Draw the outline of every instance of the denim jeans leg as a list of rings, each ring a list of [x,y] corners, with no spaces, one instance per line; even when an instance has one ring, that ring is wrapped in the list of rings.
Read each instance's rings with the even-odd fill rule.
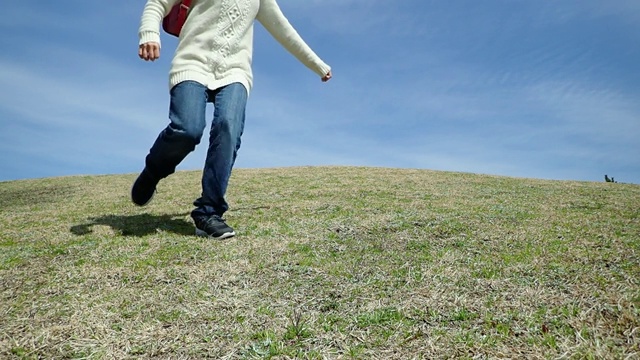
[[[200,141],[206,125],[206,119],[205,115],[207,100],[207,88],[203,85],[193,81],[185,81],[174,86],[170,92],[170,105],[169,114],[170,124],[160,133],[146,158],[146,170],[157,179],[162,179],[175,172],[176,168],[190,152],[192,152]]]
[[[246,103],[248,96],[246,88],[241,83],[233,83],[211,92],[210,97],[214,104],[214,116],[210,130],[209,143],[202,179],[202,196],[194,202],[196,209],[192,212],[192,216],[206,216],[215,215],[222,216],[228,209],[228,205],[225,199],[225,195],[231,173],[241,142],[241,138],[244,128]]]

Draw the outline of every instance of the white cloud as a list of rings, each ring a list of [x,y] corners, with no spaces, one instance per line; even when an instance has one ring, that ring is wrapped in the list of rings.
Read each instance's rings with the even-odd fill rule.
[[[556,124],[553,129],[568,134],[590,138],[593,142],[610,143],[625,143],[640,150],[640,145],[637,141],[640,133],[640,123],[637,119],[640,115],[640,106],[636,99],[610,89],[591,89],[575,82],[547,82],[538,84],[529,89],[531,99],[539,105],[549,118],[553,119]]]
[[[303,36],[334,68],[334,79],[325,85],[274,42],[265,42],[263,31],[257,31],[255,65],[256,85],[249,101],[247,124],[237,166],[256,167],[329,164],[413,167],[533,177],[599,179],[605,166],[634,171],[613,173],[617,178],[640,182],[640,164],[630,152],[638,151],[638,124],[637,85],[613,72],[602,72],[608,58],[593,58],[602,53],[577,30],[573,36],[558,37],[557,26],[595,20],[638,27],[628,19],[638,19],[638,2],[620,0],[604,3],[594,0],[545,3],[501,2],[467,2],[347,0],[278,1]],[[0,86],[8,90],[0,101],[1,121],[13,131],[0,134],[0,149],[7,155],[1,162],[29,159],[22,169],[1,164],[12,173],[34,175],[32,167],[43,167],[45,175],[93,172],[137,172],[157,133],[167,124],[168,96],[166,82],[172,43],[166,44],[163,59],[152,65],[135,59],[136,31],[142,5],[109,4],[74,1],[45,8],[22,2],[0,21],[0,28],[11,29],[13,35],[0,40],[7,50],[0,57]],[[196,152],[187,158],[180,169],[201,169],[207,145],[206,135]],[[636,31],[627,38],[611,39],[629,47],[638,36]],[[113,29],[118,14],[123,14],[122,26]]]
[[[115,82],[108,71],[101,78],[87,79],[76,77],[60,76],[0,59],[0,85],[11,90],[0,102],[1,108],[21,116],[28,121],[51,124],[64,127],[92,127],[97,125],[92,118],[105,119],[135,127],[144,128],[149,127],[147,108],[142,105],[146,97],[142,95],[149,89],[134,81],[132,82],[121,76]],[[109,67],[108,62],[91,62],[96,67],[103,69]]]

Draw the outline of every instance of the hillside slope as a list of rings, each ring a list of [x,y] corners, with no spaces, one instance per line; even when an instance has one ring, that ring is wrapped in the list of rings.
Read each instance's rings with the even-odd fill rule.
[[[221,242],[196,237],[188,214],[199,191],[200,172],[180,172],[162,182],[152,203],[143,209],[133,206],[127,196],[135,174],[41,179],[0,183],[0,358],[218,358],[389,359],[509,357],[514,358],[626,358],[640,355],[640,185],[534,180],[421,170],[339,167],[309,167],[279,169],[235,170],[227,196],[232,208],[225,216],[239,236]]]

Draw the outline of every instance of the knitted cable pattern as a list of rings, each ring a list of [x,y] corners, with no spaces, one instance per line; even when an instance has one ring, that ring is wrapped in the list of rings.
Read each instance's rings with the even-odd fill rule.
[[[317,56],[302,39],[284,16],[275,0],[194,0],[186,21],[181,31],[178,45],[169,71],[169,86],[172,87],[181,81],[192,80],[214,89],[236,82],[242,83],[249,93],[253,82],[252,66],[253,44],[253,28],[254,20],[258,19],[278,42],[306,66],[322,77],[330,71],[330,67]],[[160,42],[160,24],[163,18],[178,0],[147,0],[142,16],[139,32],[140,44],[151,41]]]

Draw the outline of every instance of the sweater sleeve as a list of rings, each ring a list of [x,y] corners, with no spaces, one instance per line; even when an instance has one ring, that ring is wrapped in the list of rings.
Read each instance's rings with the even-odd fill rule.
[[[330,66],[323,62],[312,49],[308,46],[286,18],[277,4],[276,0],[260,0],[260,8],[256,18],[276,40],[302,63],[311,70],[320,76],[324,76],[330,72]]]
[[[168,14],[171,9],[179,0],[148,0],[143,10],[138,34],[139,36],[139,45],[149,42],[156,42],[160,44],[160,25],[164,17]]]

